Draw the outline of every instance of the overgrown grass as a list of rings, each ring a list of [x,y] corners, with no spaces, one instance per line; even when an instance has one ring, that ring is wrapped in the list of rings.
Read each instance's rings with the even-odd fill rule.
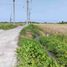
[[[30,39],[29,39],[23,38],[25,39],[21,39],[19,42],[20,47],[17,49],[17,51],[18,55],[17,53],[18,59],[18,63],[20,63],[16,66],[18,67],[59,67],[59,65],[48,56],[46,52],[42,47],[40,43],[34,40]]]
[[[14,28],[18,26],[19,26],[23,25],[19,23],[14,24],[6,23],[0,23],[0,29],[2,29],[6,30]]]
[[[66,28],[67,25],[63,24],[63,25],[56,24],[58,25],[54,24],[47,24],[45,25],[36,25],[41,29],[42,29],[43,32],[49,34],[49,36],[44,36],[46,37],[41,36],[39,39],[41,40],[39,40],[41,44],[45,47],[46,47],[47,51],[53,54],[53,55],[57,61],[61,66],[61,67],[64,66],[62,67],[67,67],[67,30],[66,32],[67,26]]]
[[[19,39],[19,44],[18,42],[19,48],[17,49],[17,53],[18,63],[17,67],[60,67],[58,63],[48,55],[45,48],[43,48],[43,45],[41,45],[38,39],[40,38],[36,38],[42,36],[43,34],[43,33],[37,26],[33,25],[29,25],[29,26],[25,28],[21,31]]]
[[[65,39],[65,37],[61,36],[52,35],[48,37],[47,36],[39,38],[41,39],[39,40],[42,45],[47,48],[48,51],[54,54],[54,55],[57,60],[57,61],[61,66],[66,67],[67,65],[67,41],[63,39]]]
[[[30,25],[23,29],[20,34],[22,34],[20,35],[28,38],[30,36],[32,36],[33,39],[36,35],[40,35],[39,31],[40,33],[40,31],[37,27],[31,24]]]

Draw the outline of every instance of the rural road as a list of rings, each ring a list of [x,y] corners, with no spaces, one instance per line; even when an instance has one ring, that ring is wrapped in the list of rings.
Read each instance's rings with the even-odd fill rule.
[[[16,59],[16,52],[14,51],[16,51],[18,39],[19,33],[21,30],[22,29],[24,28],[20,26],[18,27],[10,30],[4,31],[0,30],[0,67],[15,67]]]

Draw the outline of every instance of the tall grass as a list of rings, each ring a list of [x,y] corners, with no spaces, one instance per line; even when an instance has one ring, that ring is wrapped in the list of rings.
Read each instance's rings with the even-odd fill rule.
[[[14,24],[10,23],[0,23],[0,29],[2,29],[6,30],[14,28],[18,26],[22,26],[23,24],[18,23]]]
[[[30,25],[22,30],[21,33],[20,33],[19,42],[18,42],[19,48],[17,49],[17,58],[18,58],[18,64],[17,67],[60,67],[59,64],[47,54],[46,49],[43,48],[43,46],[40,44],[39,41],[36,40],[36,38],[37,36],[41,36],[42,34],[41,30],[39,30],[39,28],[34,25]],[[29,35],[30,34],[30,36]],[[31,36],[31,37],[30,37]]]
[[[47,36],[39,38],[41,39],[39,40],[42,45],[47,48],[47,50],[53,54],[57,60],[57,61],[61,66],[66,67],[67,65],[67,43],[64,39],[66,38],[63,37],[62,39],[61,36],[52,35],[52,36],[47,37]]]

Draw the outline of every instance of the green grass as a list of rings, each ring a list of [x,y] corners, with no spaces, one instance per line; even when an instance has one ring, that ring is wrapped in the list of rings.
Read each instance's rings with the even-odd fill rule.
[[[58,67],[60,66],[56,63],[58,62],[53,61],[52,58],[49,57],[46,52],[43,48],[40,43],[34,40],[30,39],[29,39],[23,38],[25,39],[20,39],[19,44],[19,48],[17,50],[18,61],[19,65],[18,63],[17,67]]]
[[[6,30],[14,28],[18,26],[19,26],[23,25],[19,23],[14,24],[6,23],[0,23],[0,29],[2,29]]]
[[[67,43],[65,39],[67,37],[60,36],[52,35],[48,37],[44,36],[46,37],[41,37],[39,41],[40,41],[41,44],[45,47],[46,47],[49,52],[53,53],[57,60],[57,61],[61,66],[66,67],[67,65]]]
[[[42,46],[39,41],[38,41],[36,37],[38,36],[42,36],[42,34],[43,34],[39,28],[34,25],[29,25],[29,26],[25,28],[20,32],[19,41],[18,43],[19,47],[17,49],[17,56],[18,62],[17,67],[60,67],[58,63],[52,58],[47,54],[49,53],[47,53],[45,48],[43,48],[43,44]],[[29,34],[32,36],[31,38],[29,35]]]

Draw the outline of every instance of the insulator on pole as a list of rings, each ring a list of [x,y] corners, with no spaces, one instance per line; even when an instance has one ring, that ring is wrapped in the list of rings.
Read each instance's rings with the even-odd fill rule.
[[[12,1],[15,2],[15,0]]]

